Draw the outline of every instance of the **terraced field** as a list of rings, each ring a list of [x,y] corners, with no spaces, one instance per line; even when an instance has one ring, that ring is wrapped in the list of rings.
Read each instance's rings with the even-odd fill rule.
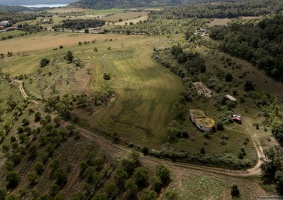
[[[111,133],[116,132],[128,141],[135,142],[139,144],[152,146],[159,145],[163,140],[162,128],[173,118],[171,114],[173,105],[178,100],[180,92],[182,88],[180,80],[166,69],[153,61],[150,57],[152,49],[152,45],[155,41],[155,39],[140,38],[139,40],[129,40],[125,43],[123,48],[115,50],[115,45],[112,51],[103,52],[99,52],[92,57],[97,63],[94,71],[96,77],[105,72],[110,73],[113,78],[107,83],[103,80],[94,78],[91,86],[95,88],[102,85],[105,87],[113,88],[116,92],[116,96],[115,100],[103,109],[96,112],[91,120],[91,126],[104,130]]]
[[[159,46],[165,43],[167,39],[150,38],[142,36],[100,35],[45,32],[36,35],[17,38],[13,41],[18,43],[18,47],[13,47],[8,41],[4,41],[3,45],[7,51],[19,51],[14,58],[11,59],[4,64],[3,72],[8,72],[13,76],[25,73],[33,80],[25,82],[26,89],[37,96],[40,96],[39,88],[44,83],[50,88],[50,83],[59,83],[66,76],[72,74],[76,82],[56,84],[56,87],[60,94],[70,93],[71,94],[80,94],[84,92],[91,94],[92,92],[107,89],[112,89],[116,92],[115,97],[109,105],[96,108],[92,116],[82,111],[77,111],[84,123],[93,128],[112,133],[116,132],[125,140],[151,147],[159,147],[167,136],[162,133],[162,129],[175,117],[172,114],[174,103],[178,102],[179,93],[182,89],[182,84],[178,77],[174,75],[168,70],[157,63],[150,57],[154,47]],[[39,63],[42,58],[46,57],[52,60],[55,56],[60,60],[68,50],[74,51],[74,56],[80,58],[85,64],[85,68],[81,69],[75,69],[72,65],[64,64],[64,61],[58,61],[58,69],[54,66],[50,66],[43,70],[43,74],[53,74],[46,76],[38,73]],[[112,78],[110,81],[103,80],[103,73],[110,73]],[[78,45],[78,42],[91,41],[95,39],[97,42],[88,44]],[[56,51],[51,49],[63,44],[64,48]],[[88,67],[93,72],[91,76],[86,72]],[[94,47],[98,49],[98,53],[93,51]],[[50,92],[46,91],[46,97],[48,97]],[[33,41],[33,45],[26,45],[32,43]]]

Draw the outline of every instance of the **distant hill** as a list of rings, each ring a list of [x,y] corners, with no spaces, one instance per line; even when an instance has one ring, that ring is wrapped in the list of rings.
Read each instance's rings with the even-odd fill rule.
[[[80,1],[73,3],[70,4],[75,7],[87,8],[100,9],[119,8],[133,8],[147,6],[153,4],[155,5],[160,3],[162,5],[176,5],[181,3],[181,0],[80,0]]]
[[[19,12],[28,11],[32,11],[32,9],[26,7],[20,6],[12,6],[0,5],[0,12],[4,12],[2,13],[9,12]]]
[[[75,0],[58,0],[60,1],[56,0],[0,0],[0,5],[25,5],[42,4],[67,4],[77,1]]]

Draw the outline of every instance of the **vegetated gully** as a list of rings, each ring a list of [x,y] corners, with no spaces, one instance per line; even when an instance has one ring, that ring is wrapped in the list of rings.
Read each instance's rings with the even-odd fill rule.
[[[168,161],[168,160],[156,158],[149,156],[145,156],[140,153],[142,161],[151,161],[157,163],[161,163],[169,167],[179,167],[184,168],[211,173],[228,176],[236,178],[240,178],[252,176],[261,174],[260,166],[265,158],[262,147],[259,142],[256,136],[251,130],[251,124],[250,120],[247,120],[248,125],[247,126],[246,131],[250,134],[258,156],[258,162],[254,167],[249,169],[245,171],[235,170],[230,170],[221,168],[204,166],[191,164],[186,164]],[[132,149],[116,144],[114,144],[110,141],[88,129],[75,125],[78,130],[80,130],[81,134],[85,137],[94,141],[108,149],[112,149],[113,147],[116,149],[126,153],[127,154],[122,154],[125,156],[132,152]],[[23,85],[23,81],[17,81],[19,84],[19,88],[23,97],[26,99],[28,96],[25,91]]]

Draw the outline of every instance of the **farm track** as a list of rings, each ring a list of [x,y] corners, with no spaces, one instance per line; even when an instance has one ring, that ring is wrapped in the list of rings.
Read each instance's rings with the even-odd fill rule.
[[[25,91],[23,85],[23,81],[17,80],[13,80],[13,81],[18,83],[19,84],[19,88],[22,95],[25,99],[28,97],[28,96]]]
[[[230,170],[221,168],[213,167],[201,166],[199,165],[178,163],[169,161],[164,159],[160,159],[149,156],[144,156],[144,155],[140,153],[141,159],[144,161],[149,161],[157,163],[161,163],[168,166],[173,167],[179,167],[193,170],[205,172],[222,175],[228,176],[236,178],[241,178],[248,177],[261,174],[256,170],[254,168],[256,167],[254,167],[245,171],[235,170]],[[110,141],[101,136],[100,136],[85,128],[75,125],[78,130],[80,130],[82,135],[87,138],[95,141],[99,144],[103,143],[103,146],[108,146],[109,149],[113,148],[113,147],[120,151],[122,151],[129,154],[133,151],[132,149],[116,144],[114,144]]]

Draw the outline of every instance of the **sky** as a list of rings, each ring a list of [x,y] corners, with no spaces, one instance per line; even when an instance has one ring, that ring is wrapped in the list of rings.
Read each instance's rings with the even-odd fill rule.
[[[0,5],[26,5],[43,4],[67,4],[78,1],[79,0],[0,0]]]

